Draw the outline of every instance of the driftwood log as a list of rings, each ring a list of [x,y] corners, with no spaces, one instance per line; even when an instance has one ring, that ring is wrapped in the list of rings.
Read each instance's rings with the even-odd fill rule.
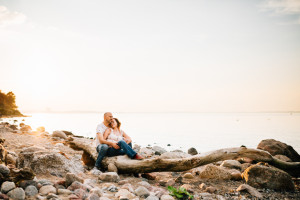
[[[211,163],[224,160],[242,158],[249,158],[257,162],[266,162],[274,166],[287,172],[295,177],[300,177],[300,162],[285,162],[273,157],[269,152],[257,149],[253,149],[244,147],[240,147],[238,148],[232,148],[222,149],[201,154],[185,158],[177,159],[162,159],[159,157],[150,159],[138,160],[134,160],[130,159],[126,156],[118,156],[104,159],[102,164],[106,169],[109,163],[113,163],[117,168],[119,173],[145,173],[149,172],[172,171],[184,171]],[[82,138],[73,138],[68,142],[70,146],[74,148],[83,150],[90,155],[91,159],[97,160],[97,153],[94,145],[93,144],[93,140]]]

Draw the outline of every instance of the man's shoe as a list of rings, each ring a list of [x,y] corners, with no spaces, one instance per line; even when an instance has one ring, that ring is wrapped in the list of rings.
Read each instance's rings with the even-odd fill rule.
[[[133,159],[142,160],[145,158],[141,156],[142,155],[136,154]]]

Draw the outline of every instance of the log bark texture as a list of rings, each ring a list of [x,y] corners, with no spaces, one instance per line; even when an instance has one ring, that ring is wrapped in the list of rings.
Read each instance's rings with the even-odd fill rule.
[[[145,173],[149,172],[172,171],[184,171],[211,163],[224,160],[242,158],[248,158],[252,159],[257,162],[266,162],[293,175],[291,176],[299,177],[300,173],[300,162],[285,162],[280,160],[273,157],[269,152],[257,149],[253,149],[244,147],[240,147],[238,148],[232,148],[222,149],[192,156],[187,158],[175,159],[161,159],[160,157],[149,159],[139,160],[135,160],[131,159],[126,156],[118,156],[114,157],[106,158],[102,161],[102,164],[106,169],[109,163],[113,163],[117,168],[119,173]],[[88,139],[78,138],[73,138],[73,141],[68,141],[72,146],[83,150],[89,154],[92,159],[96,160],[97,154],[95,147],[92,145],[92,141]]]

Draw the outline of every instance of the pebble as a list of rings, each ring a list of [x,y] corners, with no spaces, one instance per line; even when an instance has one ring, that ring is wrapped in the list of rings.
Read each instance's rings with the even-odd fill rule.
[[[107,190],[111,192],[118,192],[118,188],[116,186],[112,185],[110,187],[109,186]]]
[[[189,173],[185,173],[183,176],[183,178],[189,179],[193,179],[194,178],[193,174]]]
[[[11,199],[16,200],[24,200],[25,198],[25,193],[23,189],[21,188],[16,188],[14,189],[7,193],[7,194]]]
[[[104,173],[100,174],[99,179],[103,181],[110,182],[118,182],[120,179],[117,173],[115,172],[106,172],[108,173]]]
[[[46,186],[42,186],[39,191],[40,194],[42,195],[46,195],[50,193],[52,193],[56,194],[56,188],[54,186],[50,185],[44,185]]]
[[[129,181],[125,179],[126,180],[122,180],[118,182],[119,185],[123,185],[127,183],[129,183]]]
[[[147,198],[150,194],[150,193],[147,188],[144,187],[144,186],[140,186],[135,190],[135,194],[140,197],[145,198]]]
[[[162,195],[160,199],[161,200],[174,200],[174,198],[172,196],[168,195]]]
[[[159,198],[157,196],[151,195],[147,197],[146,200],[159,200]]]
[[[137,183],[138,185],[146,187],[148,190],[151,190],[152,186],[147,182],[146,181],[142,181]]]
[[[77,182],[83,183],[84,180],[80,177],[72,173],[67,173],[66,176],[65,180],[67,181],[65,183],[67,187],[71,185],[74,181],[79,181]]]
[[[68,195],[74,193],[70,190],[66,189],[58,189],[57,191],[58,195]]]
[[[135,197],[136,196],[127,190],[125,189],[120,189],[120,191],[118,191],[115,195],[115,197],[118,197],[116,198],[120,197],[124,198],[131,199]]]
[[[7,175],[11,172],[10,171],[8,167],[2,164],[0,164],[0,173],[6,176]]]
[[[30,186],[27,186],[25,190],[25,194],[28,196],[34,196],[38,194],[38,191],[36,187],[32,185],[28,185]]]
[[[76,189],[75,191],[74,189],[74,194],[80,198],[80,199],[84,199],[87,198],[88,194],[85,190],[81,189]]]
[[[6,182],[2,183],[1,188],[1,192],[5,194],[12,190],[16,188],[16,186],[14,182],[4,181]]]

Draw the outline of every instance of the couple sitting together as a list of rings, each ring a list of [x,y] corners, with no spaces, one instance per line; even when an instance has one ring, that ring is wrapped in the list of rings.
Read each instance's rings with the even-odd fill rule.
[[[120,129],[121,124],[119,120],[117,118],[113,118],[113,117],[112,113],[108,112],[104,114],[104,119],[103,123],[102,123],[97,126],[96,133],[96,149],[98,153],[98,156],[95,165],[95,166],[99,171],[101,168],[101,163],[104,157],[107,156],[111,157],[112,156],[123,155],[127,155],[132,159],[136,159],[140,160],[144,158],[143,157],[136,153],[132,148],[131,139],[124,131]]]

